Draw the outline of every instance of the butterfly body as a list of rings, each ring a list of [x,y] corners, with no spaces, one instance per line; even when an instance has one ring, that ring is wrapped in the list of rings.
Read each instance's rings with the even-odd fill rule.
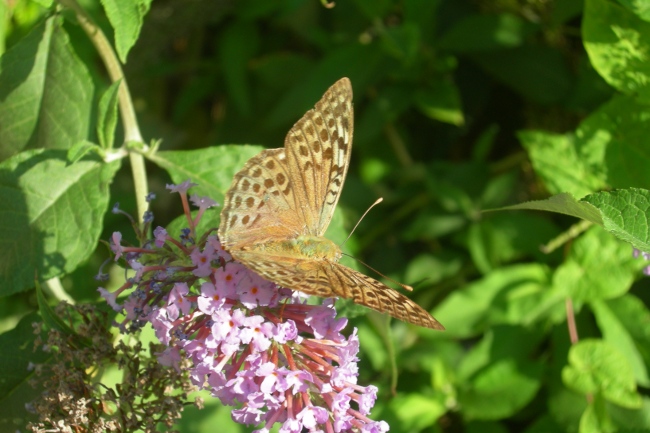
[[[315,260],[325,260],[334,262],[338,262],[342,254],[340,248],[333,242],[326,238],[307,235],[301,235],[294,239],[266,241],[268,242],[254,244],[250,246],[241,248],[245,251],[290,258],[301,258]]]
[[[352,89],[349,79],[343,78],[330,87],[313,109],[309,110],[291,129],[286,138],[284,148],[266,150],[249,160],[234,177],[232,184],[226,195],[219,230],[219,237],[225,249],[236,259],[265,278],[283,287],[322,297],[342,297],[417,325],[437,329],[445,329],[431,315],[411,300],[380,282],[338,263],[341,256],[340,246],[324,237],[340,196],[349,164],[353,132]]]

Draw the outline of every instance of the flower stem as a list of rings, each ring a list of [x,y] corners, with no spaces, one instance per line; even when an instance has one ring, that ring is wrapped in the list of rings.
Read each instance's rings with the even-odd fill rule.
[[[138,124],[132,99],[118,58],[110,42],[102,31],[75,0],[58,0],[60,4],[75,12],[77,20],[95,47],[106,68],[112,82],[121,81],[118,91],[118,104],[125,134],[125,144],[134,143],[146,150],[146,146],[143,140]],[[138,213],[139,217],[143,216],[148,207],[145,197],[148,193],[148,188],[144,158],[141,153],[128,150],[134,182]],[[144,224],[140,217],[139,223],[140,227]]]

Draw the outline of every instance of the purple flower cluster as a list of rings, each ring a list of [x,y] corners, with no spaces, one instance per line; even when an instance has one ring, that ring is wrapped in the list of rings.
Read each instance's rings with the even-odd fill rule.
[[[217,204],[207,198],[192,197],[192,201],[200,208],[199,215],[192,220],[185,192],[194,184],[185,183],[167,188],[180,193],[189,225],[179,239],[173,239],[161,226],[154,230],[154,238],[141,247],[122,247],[120,233],[113,234],[111,244],[116,260],[122,258],[136,274],[113,294],[100,287],[100,293],[114,309],[125,312],[125,319],[119,324],[123,331],[134,331],[151,322],[158,338],[167,348],[159,355],[159,362],[178,369],[181,358],[192,360],[191,377],[195,385],[208,390],[224,404],[234,406],[232,417],[238,423],[261,426],[256,432],[267,432],[275,423],[281,423],[280,432],[387,432],[388,424],[367,418],[376,399],[377,387],[357,385],[359,341],[355,329],[347,339],[340,331],[347,325],[347,319],[337,319],[332,300],[326,300],[321,306],[306,304],[303,296],[267,281],[230,257],[213,234],[207,233],[197,240],[195,228],[202,211]],[[122,305],[117,303],[117,297],[128,289],[133,289]]]
[[[641,251],[635,248],[633,250],[633,254],[634,258],[639,258],[637,257],[642,256],[644,260],[649,261],[650,259],[650,253],[644,252]],[[644,267],[643,272],[646,276],[650,276],[650,265]]]

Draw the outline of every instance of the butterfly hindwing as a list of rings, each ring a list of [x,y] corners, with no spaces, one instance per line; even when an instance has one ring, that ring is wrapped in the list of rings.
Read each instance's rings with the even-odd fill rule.
[[[395,290],[376,280],[341,264],[324,261],[317,261],[266,255],[255,252],[243,252],[237,257],[241,262],[265,278],[283,287],[320,297],[339,297],[349,299],[358,304],[392,316],[403,321],[412,323],[416,325],[441,330],[445,328],[425,310],[413,301]]]

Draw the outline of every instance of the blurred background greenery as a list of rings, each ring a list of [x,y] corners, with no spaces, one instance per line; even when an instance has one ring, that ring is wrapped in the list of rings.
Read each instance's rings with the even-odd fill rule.
[[[346,307],[361,335],[361,383],[379,385],[381,394],[374,417],[387,420],[395,432],[435,431],[504,432],[577,431],[587,400],[561,386],[560,372],[570,347],[562,297],[525,297],[548,289],[551,270],[564,260],[562,248],[546,255],[539,248],[576,222],[572,217],[526,212],[481,213],[485,210],[549,196],[547,186],[538,178],[517,134],[524,130],[572,133],[583,119],[616,93],[593,68],[583,45],[581,30],[582,0],[338,0],[332,9],[314,0],[158,0],[150,5],[138,42],[128,55],[125,72],[145,139],[162,139],[161,150],[191,150],[226,144],[259,144],[270,148],[281,147],[287,131],[333,82],[345,75],[351,79],[354,91],[355,129],[352,162],[340,204],[347,232],[378,196],[386,200],[362,221],[349,246],[354,255],[382,272],[415,288],[410,296],[448,327],[444,334],[396,323],[389,332],[383,316]],[[150,165],[150,189],[159,195],[153,206],[157,224],[165,226],[181,213],[177,201],[163,191],[170,178],[161,168]],[[77,301],[97,299],[89,283],[107,254],[102,248],[87,265],[62,279],[65,287]],[[108,86],[105,74],[92,46],[77,25],[65,23],[73,45],[101,90]],[[46,9],[21,0],[15,4],[7,48],[23,36]],[[223,425],[226,412],[203,412],[184,417],[181,431],[213,431],[216,424]],[[129,172],[123,169],[112,185],[112,201],[119,201],[123,210],[136,209]],[[16,294],[6,305],[5,317],[13,317],[33,307],[33,298]],[[582,337],[600,336],[592,315],[583,311],[577,317]],[[110,36],[113,32],[97,1],[81,2]],[[128,220],[108,214],[103,240],[116,230],[129,233]],[[632,290],[648,305],[647,283],[639,282]],[[532,305],[517,304],[518,297],[529,303],[547,302],[543,315]]]

